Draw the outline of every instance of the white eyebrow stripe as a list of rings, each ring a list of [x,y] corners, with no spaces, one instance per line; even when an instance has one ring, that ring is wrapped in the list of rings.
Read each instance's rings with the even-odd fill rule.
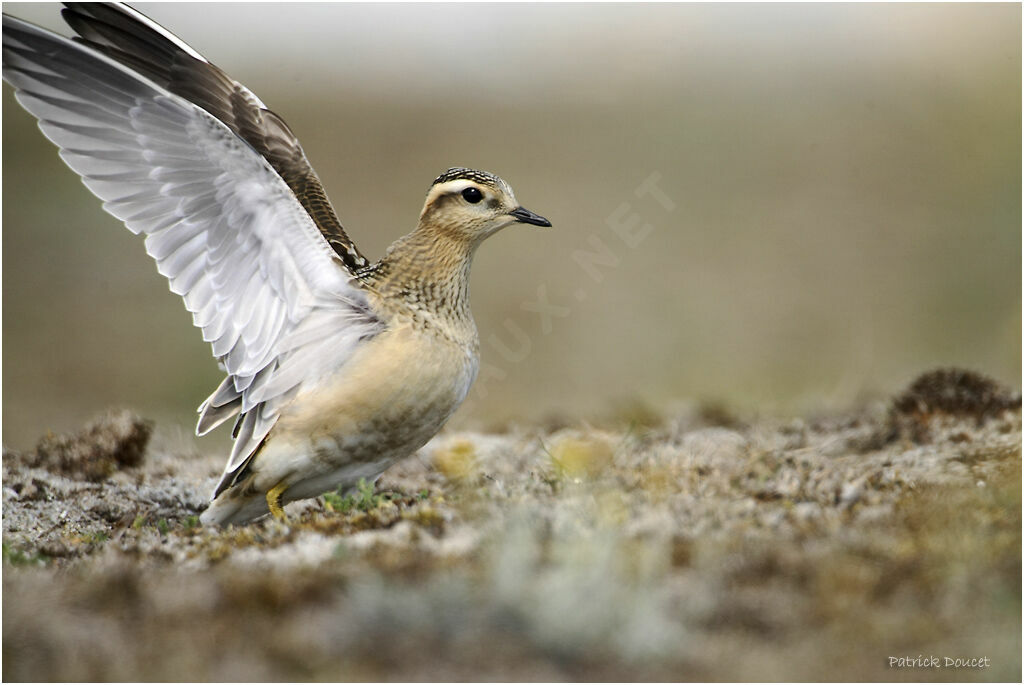
[[[442,193],[457,193],[469,187],[474,187],[491,190],[487,185],[467,179],[457,179],[435,185],[434,187]]]

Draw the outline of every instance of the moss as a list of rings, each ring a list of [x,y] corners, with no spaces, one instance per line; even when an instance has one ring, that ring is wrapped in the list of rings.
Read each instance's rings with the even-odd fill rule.
[[[610,467],[613,459],[613,450],[611,445],[603,438],[588,436],[581,437],[569,436],[557,440],[548,452],[552,464],[561,475],[570,478],[595,478]]]
[[[445,526],[445,519],[442,513],[428,505],[422,504],[411,509],[402,512],[401,519],[411,521],[422,527],[429,529],[436,534],[442,534]]]
[[[456,483],[463,483],[476,476],[479,472],[475,445],[469,441],[461,440],[436,450],[433,455],[434,467],[450,481]]]

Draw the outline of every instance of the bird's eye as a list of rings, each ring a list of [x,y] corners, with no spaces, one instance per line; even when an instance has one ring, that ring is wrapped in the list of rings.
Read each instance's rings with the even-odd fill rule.
[[[463,198],[468,202],[474,204],[479,202],[484,198],[481,192],[478,188],[472,187],[467,187],[461,193]]]

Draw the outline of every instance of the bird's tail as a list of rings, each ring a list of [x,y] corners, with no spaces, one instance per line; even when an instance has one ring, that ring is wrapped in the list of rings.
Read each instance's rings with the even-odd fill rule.
[[[264,494],[257,492],[249,494],[236,493],[235,487],[220,494],[200,516],[201,523],[206,526],[220,526],[245,524],[268,515],[270,511]]]

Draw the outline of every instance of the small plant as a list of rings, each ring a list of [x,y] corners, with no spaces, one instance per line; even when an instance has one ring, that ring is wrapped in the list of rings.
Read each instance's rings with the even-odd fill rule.
[[[358,494],[357,507],[362,511],[368,511],[377,507],[383,499],[383,496],[374,493],[374,483],[369,483],[362,477],[357,485]]]
[[[87,536],[87,541],[96,544],[101,544],[109,540],[111,535],[104,531],[100,531]]]
[[[185,518],[182,524],[185,530],[191,530],[197,528],[199,525],[199,516],[195,515],[190,515]]]
[[[2,560],[4,564],[9,564],[14,566],[33,565],[45,565],[48,559],[45,555],[39,553],[33,554],[16,549],[11,548],[7,543],[2,543]]]
[[[146,527],[155,528],[162,535],[167,535],[170,531],[171,525],[166,518],[162,518],[154,522],[149,519],[148,515],[144,514],[139,514],[134,519],[131,527],[136,530],[141,530]],[[195,523],[198,524],[198,517],[189,517],[196,520]]]
[[[334,512],[345,514],[349,512],[354,507],[354,498],[350,495],[344,495],[339,491],[327,493],[323,495],[324,501],[328,509]]]
[[[345,514],[355,509],[366,512],[376,508],[384,501],[391,499],[387,494],[375,494],[373,483],[368,483],[365,478],[361,478],[357,484],[355,494],[344,494],[341,488],[334,492],[323,495],[325,504],[330,510],[340,513]]]

